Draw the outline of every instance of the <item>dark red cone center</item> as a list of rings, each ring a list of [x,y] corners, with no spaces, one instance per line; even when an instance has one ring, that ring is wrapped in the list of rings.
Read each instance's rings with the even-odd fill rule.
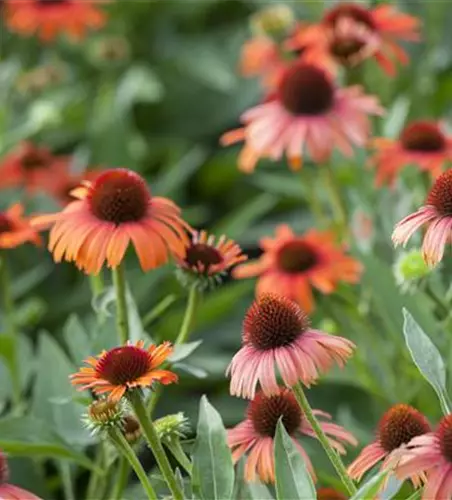
[[[99,378],[105,379],[113,385],[124,385],[135,381],[139,378],[147,373],[150,369],[151,360],[148,352],[141,348],[130,345],[110,349],[103,357],[99,359],[98,364],[96,368],[96,372]]]
[[[452,215],[452,169],[445,172],[438,177],[430,191],[426,201],[426,205],[431,205],[435,207],[439,214],[444,215]]]
[[[383,416],[379,423],[378,432],[380,443],[384,450],[389,453],[403,444],[407,444],[412,438],[426,433],[430,431],[430,426],[426,418],[417,409],[405,404],[398,404],[389,409]]]
[[[261,393],[257,394],[254,399],[249,405],[247,412],[247,416],[252,422],[257,433],[264,437],[274,437],[278,422],[281,417],[284,426],[289,435],[293,435],[300,425],[302,420],[302,413],[291,391],[287,390],[282,390],[280,394],[268,398]]]
[[[349,63],[351,58],[356,55],[359,54],[366,45],[366,44],[363,40],[351,37],[347,38],[337,38],[332,41],[330,45],[330,50],[334,57],[340,60],[341,63],[345,64]]]
[[[441,420],[437,430],[437,434],[439,441],[440,448],[443,455],[451,464],[452,462],[452,415],[447,415]]]
[[[340,3],[338,6],[331,9],[326,13],[323,19],[324,23],[334,26],[342,19],[347,18],[351,19],[356,22],[363,24],[370,29],[376,30],[376,26],[371,13],[368,9],[363,6],[353,3]]]
[[[417,152],[439,152],[445,149],[446,141],[444,135],[435,123],[425,122],[416,122],[407,126],[401,133],[400,140],[403,146],[407,150]]]
[[[333,107],[335,91],[333,83],[330,78],[324,71],[313,65],[302,63],[297,63],[287,70],[285,74],[282,78],[278,89],[280,101],[287,111],[295,115],[306,115],[311,116],[323,114]]]
[[[88,196],[91,212],[98,218],[104,221],[112,222],[118,225],[122,223],[139,221],[144,218],[148,210],[150,198],[150,194],[146,184],[143,178],[137,174],[126,169],[115,169],[106,171],[95,180],[91,188]]]
[[[68,3],[69,0],[38,0],[38,3],[43,6],[57,5],[60,4]]]
[[[201,265],[205,268],[206,272],[212,265],[219,264],[224,260],[220,252],[214,247],[210,245],[202,243],[193,243],[187,250],[185,259],[187,263],[190,267],[196,267]]]
[[[290,274],[302,273],[314,267],[318,262],[318,257],[317,253],[310,245],[303,241],[299,241],[295,240],[287,243],[279,250],[277,258],[280,269]]]
[[[245,343],[249,343],[259,350],[267,350],[285,346],[292,344],[309,326],[309,319],[295,303],[285,297],[269,293],[264,294],[255,301],[247,311],[243,324],[243,339]]]
[[[9,217],[5,214],[1,212],[0,213],[0,234],[8,232],[12,230],[13,228]]]

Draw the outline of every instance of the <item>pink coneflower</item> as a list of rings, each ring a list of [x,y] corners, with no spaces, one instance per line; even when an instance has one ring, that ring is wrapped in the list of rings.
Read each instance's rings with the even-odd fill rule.
[[[396,474],[402,480],[426,472],[426,480],[422,495],[422,500],[443,500],[451,498],[452,492],[452,415],[446,415],[440,422],[436,431],[416,437],[410,441],[408,450],[407,450],[402,464],[397,467]]]
[[[428,224],[428,229],[424,237],[422,247],[422,251],[424,259],[429,266],[434,266],[443,258],[445,246],[451,237],[452,221],[452,170],[448,170],[437,178],[429,193],[425,204],[414,213],[409,215],[400,221],[395,227],[392,237],[393,242],[396,246],[400,244],[405,245],[415,231],[425,224]]]
[[[301,434],[316,438],[315,433],[303,414],[292,392],[287,389],[281,389],[272,396],[266,396],[259,392],[249,404],[246,413],[246,419],[228,432],[228,443],[233,451],[232,456],[235,464],[245,453],[249,452],[244,471],[245,479],[250,482],[255,481],[257,476],[264,482],[272,484],[275,480],[274,453],[274,437],[278,422],[281,417],[284,426],[302,456],[311,475],[315,480],[315,475],[312,464],[306,452],[296,438]],[[350,444],[354,446],[358,443],[353,435],[340,426],[328,421],[320,421],[321,428],[329,438],[330,443],[340,454],[345,454],[344,444]],[[319,410],[313,411],[317,418],[331,419],[331,415]]]
[[[316,381],[321,373],[328,371],[335,362],[342,367],[351,355],[355,346],[350,340],[337,336],[330,335],[311,328],[308,317],[295,303],[283,296],[267,293],[259,297],[247,311],[243,324],[242,347],[233,358],[227,370],[231,377],[230,394],[246,398],[253,399],[259,382],[264,395],[270,396],[279,393],[279,387],[276,378],[276,367],[285,384],[290,387],[296,384],[299,380],[308,386]]]
[[[429,423],[423,414],[411,406],[404,404],[397,404],[389,409],[382,417],[379,422],[376,440],[364,448],[354,462],[349,466],[348,471],[351,478],[360,481],[364,474],[377,463],[383,460],[381,467],[382,470],[388,467],[392,462],[396,454],[400,452],[401,447],[408,444],[412,438],[428,433],[431,429]],[[419,480],[417,476],[412,476],[413,483],[419,484]]]
[[[40,498],[33,494],[17,486],[8,483],[9,471],[7,461],[5,456],[0,450],[0,500],[41,500]]]
[[[376,150],[376,153],[369,163],[377,169],[376,181],[377,187],[386,184],[393,185],[401,169],[410,164],[417,165],[421,170],[429,172],[435,177],[440,174],[443,166],[446,162],[452,160],[452,138],[446,135],[439,123],[424,120],[411,122],[403,129],[398,139],[380,138],[373,139],[371,143]]]
[[[292,169],[299,169],[302,165],[302,161],[307,149],[313,161],[319,163],[327,161],[334,148],[338,148],[344,155],[351,156],[353,152],[352,145],[363,146],[367,141],[370,131],[369,114],[379,115],[383,112],[376,97],[364,95],[359,85],[342,89],[336,86],[333,78],[327,70],[314,64],[298,61],[287,67],[279,81],[276,92],[263,103],[246,111],[241,117],[244,127],[228,132],[221,137],[222,145],[229,145],[237,142],[246,141],[239,158],[239,168],[245,172],[252,172],[259,158],[281,159],[285,152]]]

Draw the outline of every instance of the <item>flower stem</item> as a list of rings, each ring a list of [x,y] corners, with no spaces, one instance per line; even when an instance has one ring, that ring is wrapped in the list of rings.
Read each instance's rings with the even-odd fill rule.
[[[195,312],[199,297],[199,293],[196,285],[192,285],[189,292],[188,300],[182,324],[177,338],[176,339],[175,344],[182,344],[186,342],[190,334]]]
[[[120,344],[126,344],[129,339],[129,325],[127,304],[126,297],[127,288],[123,266],[118,264],[118,267],[112,270],[113,280],[116,292],[116,318],[117,328]]]
[[[123,498],[123,494],[126,487],[129,475],[129,463],[125,456],[121,456],[119,460],[119,464],[118,469],[115,475],[116,479],[109,497],[112,500],[120,500]]]
[[[147,495],[148,499],[155,500],[158,498],[148,478],[146,473],[132,448],[123,435],[118,429],[114,428],[109,432],[109,436],[122,456],[127,460],[135,472],[141,483]],[[121,496],[113,496],[112,499],[119,500],[122,498],[122,492],[116,490],[117,483],[115,486],[115,492]],[[123,478],[120,473],[118,478],[118,482],[123,481]],[[126,467],[121,467],[121,471]]]
[[[174,500],[182,500],[183,496],[174,473],[172,469],[164,449],[152,422],[148,416],[147,411],[142,399],[140,392],[136,391],[130,392],[128,397],[137,418],[140,424],[143,434],[147,441],[156,460],[160,470],[172,494]]]
[[[166,445],[174,457],[191,477],[192,471],[192,464],[183,449],[179,439],[177,439],[165,444]]]
[[[95,460],[95,464],[97,470],[92,470],[89,480],[86,492],[86,498],[96,498],[99,496],[98,493],[102,486],[103,478],[97,471],[98,470],[103,470],[105,466],[105,450],[104,443],[102,442],[97,446]]]
[[[333,170],[330,163],[326,163],[322,169],[324,173],[325,182],[330,193],[331,201],[332,208],[334,216],[337,220],[338,225],[341,229],[341,230],[345,231],[347,224],[348,219],[346,206],[341,194],[340,190],[337,184]]]
[[[15,307],[12,293],[11,282],[8,270],[8,264],[6,258],[6,253],[0,256],[0,294],[3,298],[2,305],[3,312],[6,322],[6,334],[11,338],[11,357],[8,363],[12,385],[12,393],[13,403],[16,408],[20,408],[21,398],[21,387],[19,366],[18,359],[18,334],[15,323]]]
[[[342,482],[347,489],[349,494],[353,495],[358,490],[349,476],[345,467],[340,457],[330,444],[328,439],[317,420],[307,399],[303,389],[299,382],[292,387],[294,394],[299,405],[316,435]]]
[[[101,294],[104,290],[104,280],[102,275],[102,271],[97,275],[89,275],[90,286],[93,298],[94,298]]]

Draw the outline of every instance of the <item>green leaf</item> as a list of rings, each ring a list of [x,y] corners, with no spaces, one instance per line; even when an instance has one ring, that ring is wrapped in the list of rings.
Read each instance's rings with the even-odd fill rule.
[[[174,351],[168,359],[169,362],[173,363],[181,361],[189,356],[202,344],[202,340],[195,341],[183,344],[179,344],[174,346]]]
[[[73,461],[86,468],[94,470],[95,466],[86,456],[72,449],[69,444],[62,439],[56,432],[54,432],[48,423],[31,416],[25,417],[12,417],[0,419],[0,447],[3,451],[12,455],[29,457],[34,456],[49,458],[65,459]]]
[[[316,492],[311,478],[306,468],[303,458],[285,429],[280,418],[278,423],[275,437],[274,450],[277,500],[298,499],[312,499],[316,498]]]
[[[367,500],[375,498],[382,486],[387,477],[391,470],[383,470],[364,483],[359,489],[349,500]]]
[[[443,412],[446,414],[450,413],[451,404],[446,389],[446,373],[443,360],[438,350],[427,335],[416,322],[408,311],[404,308],[403,310],[404,320],[403,332],[405,337],[406,344],[413,360],[421,373],[435,390],[439,398]]]
[[[399,480],[393,475],[391,475],[388,480],[384,490],[380,493],[379,500],[390,500],[395,497],[403,485],[403,481]]]
[[[207,378],[208,374],[209,375],[207,371],[201,368],[191,365],[184,363],[177,363],[173,365],[174,369],[183,371],[197,378],[202,379]]]
[[[236,478],[233,497],[236,500],[273,500],[273,497],[265,485],[258,480],[251,483],[245,480],[244,475],[244,471],[245,459],[242,458],[237,465],[236,474]]]
[[[48,334],[42,334],[39,339],[38,356],[38,365],[32,400],[32,409],[33,415],[47,422],[57,432],[64,437],[69,443],[86,445],[92,441],[88,431],[83,426],[81,420],[83,409],[80,405],[75,404],[72,400],[76,393],[69,380],[69,375],[75,372],[75,368],[55,341]]]
[[[66,322],[63,328],[63,337],[71,355],[73,361],[77,364],[91,355],[91,342],[88,334],[77,315],[72,314]]]
[[[145,66],[133,66],[128,70],[119,83],[117,90],[116,101],[119,116],[129,112],[131,107],[137,102],[157,102],[161,100],[164,94],[164,89],[160,81],[155,73]]]
[[[227,443],[227,435],[220,415],[210,403],[204,395],[200,400],[199,416],[197,430],[197,435],[193,457],[193,488],[198,491],[202,498],[206,500],[224,500],[232,497],[234,482],[234,471],[230,449]]]

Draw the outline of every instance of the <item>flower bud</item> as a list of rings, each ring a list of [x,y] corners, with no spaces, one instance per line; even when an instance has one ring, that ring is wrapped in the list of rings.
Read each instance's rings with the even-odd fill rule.
[[[280,38],[286,36],[291,28],[293,27],[295,20],[294,14],[291,8],[283,4],[269,6],[261,10],[252,16],[250,23],[252,31],[256,36],[268,36],[274,38]]]

